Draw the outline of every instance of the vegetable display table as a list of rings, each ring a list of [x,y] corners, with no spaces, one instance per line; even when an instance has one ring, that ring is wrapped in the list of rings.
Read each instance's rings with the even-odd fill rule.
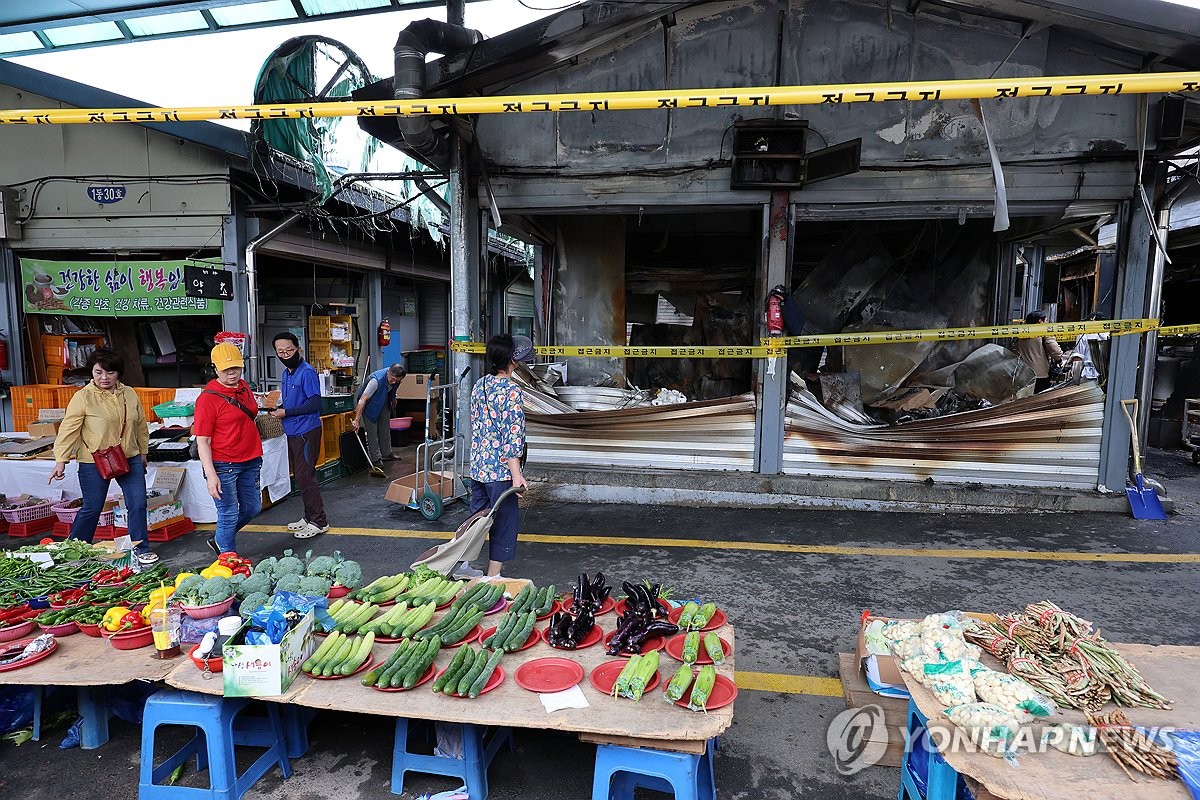
[[[79,711],[82,717],[82,747],[87,750],[99,747],[109,740],[108,713],[103,688],[140,680],[160,681],[180,665],[180,659],[162,660],[155,658],[153,647],[122,651],[114,648],[107,640],[80,634],[57,638],[57,649],[51,656],[27,667],[0,673],[0,685],[33,686],[39,694],[43,686],[76,686]],[[35,726],[40,712],[40,703],[35,701]]]
[[[315,680],[301,673],[285,695],[263,699],[317,709],[505,728],[529,728],[575,732],[583,741],[704,754],[708,742],[726,730],[732,723],[734,704],[702,714],[664,702],[660,694],[680,663],[664,656],[659,669],[663,684],[646,694],[640,702],[614,698],[595,689],[586,677],[597,666],[612,659],[601,645],[574,651],[557,650],[542,641],[525,650],[506,654],[501,663],[506,679],[494,690],[475,699],[461,699],[432,692],[429,684],[404,692],[383,692],[361,685],[359,676],[336,680]],[[512,677],[518,667],[532,659],[555,656],[576,660],[584,669],[586,675],[579,685],[590,706],[547,713],[537,694],[519,687]],[[193,664],[185,662],[178,665],[165,679],[171,687],[219,695],[224,689],[218,675],[207,682]],[[434,665],[439,670],[447,666],[457,649],[449,646],[440,652]],[[716,671],[732,681],[735,672],[732,654]],[[396,645],[375,644],[374,660],[386,659]],[[617,624],[615,615],[598,617],[597,624],[607,633]],[[718,628],[718,635],[735,647],[733,625]]]
[[[1181,780],[1160,780],[1134,771],[1137,782],[1132,781],[1110,757],[1102,752],[1090,757],[1075,756],[1047,747],[1044,752],[1025,752],[1018,755],[1015,768],[1003,760],[978,751],[973,744],[967,743],[941,753],[948,767],[979,783],[997,797],[1012,800],[1058,800],[1062,798],[1085,797],[1089,800],[1189,800],[1190,794]],[[1156,690],[1174,702],[1173,710],[1131,708],[1123,709],[1133,724],[1140,726],[1200,730],[1200,697],[1194,688],[1200,684],[1200,647],[1114,644],[1120,652]],[[909,674],[902,672],[914,706],[926,717],[925,727],[933,741],[964,743],[967,736],[959,736],[932,693]],[[1082,712],[1069,709],[1047,721],[1086,724]],[[1000,665],[987,655],[983,663],[994,668]],[[1040,724],[1035,738],[1040,743]],[[1109,703],[1105,711],[1116,707]]]

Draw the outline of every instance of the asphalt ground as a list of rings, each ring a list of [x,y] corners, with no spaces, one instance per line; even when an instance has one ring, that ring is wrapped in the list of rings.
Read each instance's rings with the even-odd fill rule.
[[[843,709],[835,654],[853,649],[856,622],[864,608],[885,615],[916,616],[949,609],[1008,611],[1046,598],[1093,621],[1110,640],[1200,645],[1200,624],[1193,613],[1200,579],[1200,471],[1185,452],[1151,451],[1148,471],[1166,484],[1178,512],[1167,522],[1141,522],[1115,514],[947,514],[672,508],[638,504],[590,505],[540,502],[534,492],[522,501],[522,541],[505,574],[569,586],[580,571],[603,571],[616,586],[622,579],[661,581],[675,588],[677,597],[715,597],[737,627],[739,693],[733,727],[722,736],[715,764],[721,798],[890,798],[896,794],[899,770],[874,766],[847,779],[837,774],[824,741],[828,721]],[[333,532],[307,542],[296,542],[282,528],[301,513],[297,497],[267,510],[239,538],[239,550],[256,560],[291,547],[320,554],[338,550],[362,563],[368,578],[402,569],[466,518],[464,502],[451,503],[437,523],[383,499],[384,481],[358,474],[324,488]],[[275,771],[246,795],[290,799],[396,797],[389,792],[393,725],[383,717],[325,713],[312,722],[310,753],[293,762],[294,776],[284,782]],[[0,745],[0,797],[57,800],[62,797],[125,798],[135,795],[141,728],[114,719],[111,742],[96,751],[57,750],[61,729],[23,746]],[[500,754],[489,773],[492,799],[590,798],[593,748],[568,735],[519,729],[516,754]],[[174,568],[202,565],[212,559],[200,532],[158,547]],[[455,788],[449,779],[410,775],[404,797]],[[185,773],[183,784],[203,785],[203,777]],[[389,468],[395,477],[410,470],[399,463]]]

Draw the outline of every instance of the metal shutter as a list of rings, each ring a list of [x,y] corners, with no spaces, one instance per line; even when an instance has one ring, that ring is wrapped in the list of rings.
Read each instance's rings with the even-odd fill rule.
[[[449,286],[444,283],[421,282],[417,285],[419,332],[420,346],[445,346],[450,338],[449,315]]]

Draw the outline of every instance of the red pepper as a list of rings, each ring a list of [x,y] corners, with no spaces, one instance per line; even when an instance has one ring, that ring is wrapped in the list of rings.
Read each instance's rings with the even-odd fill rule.
[[[234,575],[241,575],[248,578],[252,575],[252,568],[244,564],[240,565],[229,567]]]
[[[119,631],[135,630],[146,627],[146,624],[139,612],[131,611],[123,616],[120,621]]]
[[[22,618],[29,610],[28,604],[23,604],[21,605],[15,606],[3,609],[0,609],[0,620]]]

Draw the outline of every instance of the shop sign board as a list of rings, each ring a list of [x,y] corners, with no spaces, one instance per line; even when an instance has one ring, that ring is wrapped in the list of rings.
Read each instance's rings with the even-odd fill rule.
[[[222,300],[187,296],[185,268],[195,262],[175,261],[54,261],[22,258],[21,263],[21,290],[25,312],[114,317],[119,316],[139,316],[154,317],[222,314]]]
[[[189,264],[184,267],[184,273],[187,296],[220,300],[234,300],[233,273],[227,270],[203,266]]]

